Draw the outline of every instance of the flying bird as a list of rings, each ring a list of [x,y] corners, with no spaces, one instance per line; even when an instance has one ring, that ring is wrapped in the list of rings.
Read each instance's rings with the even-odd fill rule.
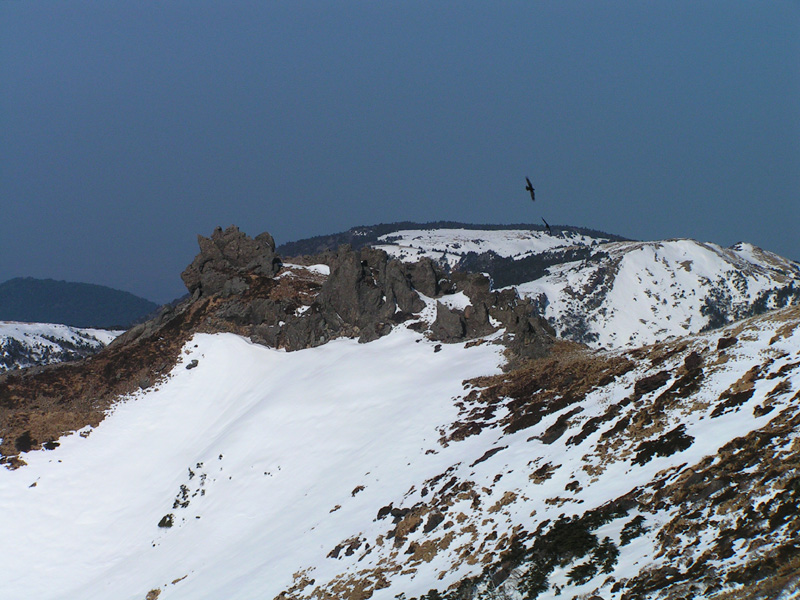
[[[529,178],[527,176],[526,179],[527,185],[525,189],[530,193],[531,198],[535,203],[535,191]]]
[[[552,232],[550,227],[546,220],[542,217],[542,220],[544,223],[548,232],[548,234],[552,236]]]

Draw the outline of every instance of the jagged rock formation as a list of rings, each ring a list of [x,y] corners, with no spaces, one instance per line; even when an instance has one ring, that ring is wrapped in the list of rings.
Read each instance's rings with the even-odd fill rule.
[[[242,233],[234,225],[223,231],[221,227],[216,228],[209,239],[198,234],[198,241],[201,251],[181,276],[190,293],[199,296],[221,293],[226,296],[242,292],[247,288],[246,279],[252,275],[272,277],[279,271],[281,263],[280,258],[275,255],[275,242],[271,235],[265,232],[253,239]]]
[[[326,252],[315,259],[324,262],[330,276],[289,264],[281,273],[281,259],[275,255],[271,235],[262,234],[253,240],[233,226],[224,231],[218,228],[210,239],[199,236],[200,253],[181,276],[195,299],[217,296],[213,313],[216,328],[240,333],[268,346],[293,350],[315,346],[341,336],[358,338],[362,342],[369,342],[389,333],[394,325],[414,320],[417,330],[430,330],[431,338],[444,342],[454,342],[486,335],[501,328],[507,329],[509,346],[522,357],[542,356],[552,342],[552,329],[536,316],[535,307],[528,301],[521,300],[513,291],[497,292],[489,290],[489,280],[480,274],[448,274],[430,258],[409,264],[390,258],[385,251],[367,247],[355,250],[349,245],[340,246],[336,252]],[[461,309],[437,302],[436,319],[431,325],[420,320],[420,314],[427,306],[425,299],[443,299],[462,293],[469,299]],[[304,293],[287,293],[287,286]],[[305,257],[304,262],[314,264],[314,257]]]

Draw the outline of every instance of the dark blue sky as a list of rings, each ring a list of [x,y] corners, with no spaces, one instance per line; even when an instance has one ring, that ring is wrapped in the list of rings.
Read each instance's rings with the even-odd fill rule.
[[[743,240],[800,260],[800,4],[795,0],[768,2],[242,2],[168,1],[163,2],[5,1],[0,11],[0,281],[20,275],[105,284],[161,302],[184,293],[179,274],[197,252],[196,236],[233,223],[252,236],[269,230],[279,243],[378,222],[448,220],[481,223],[547,222],[590,227],[638,239],[686,237],[728,245]],[[523,188],[525,174],[534,179],[538,203],[532,204]]]

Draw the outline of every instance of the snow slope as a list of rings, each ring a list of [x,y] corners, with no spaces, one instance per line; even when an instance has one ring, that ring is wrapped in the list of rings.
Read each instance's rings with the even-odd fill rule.
[[[564,336],[596,335],[595,344],[619,346],[614,350],[590,349],[560,340],[541,358],[504,365],[503,331],[457,343],[435,343],[421,332],[446,305],[477,315],[476,299],[504,296],[457,293],[426,301],[419,319],[392,321],[388,334],[365,344],[341,337],[291,353],[257,345],[233,333],[206,333],[229,325],[221,316],[240,317],[273,298],[273,317],[300,318],[322,308],[323,288],[341,269],[296,267],[272,280],[257,280],[243,295],[198,297],[88,361],[60,380],[45,370],[39,387],[25,388],[25,375],[0,390],[0,408],[22,425],[5,441],[23,455],[0,472],[0,598],[171,600],[175,599],[376,600],[527,598],[774,598],[800,595],[800,544],[800,306],[785,307],[714,330],[633,348],[629,344],[674,335],[667,327],[677,320],[676,335],[791,301],[797,265],[748,245],[725,249],[684,239],[665,242],[597,244],[581,262],[552,266],[548,275],[519,288],[539,301]],[[126,392],[100,422],[54,441],[34,427],[49,403],[71,412],[98,410],[99,389],[110,389],[124,374]],[[491,241],[510,256],[524,255],[524,248],[501,238]],[[79,388],[68,405],[69,385]]]
[[[533,230],[500,230],[432,229],[400,231],[382,236],[377,246],[396,258],[410,263],[424,256],[451,267],[458,267],[469,252],[492,253],[519,263],[537,256],[546,257],[546,269],[531,269],[538,274],[514,286],[520,294],[536,300],[544,315],[560,336],[598,348],[633,347],[698,332],[800,300],[800,264],[744,242],[726,249],[715,244],[683,239],[648,242],[615,242],[562,230],[553,235]],[[568,252],[582,249],[586,251],[580,260],[570,258]]]
[[[9,321],[0,321],[0,372],[11,369],[27,367],[33,365],[50,364],[80,358],[98,351],[109,343],[122,332],[98,329],[77,328],[59,324],[37,323],[25,323]]]
[[[664,507],[650,498],[673,485],[688,491],[682,479],[700,471],[707,456],[725,465],[724,447],[777,423],[796,422],[800,408],[800,313],[793,307],[736,326],[669,345],[623,353],[561,352],[518,373],[501,374],[501,347],[490,343],[434,344],[402,326],[368,345],[343,338],[315,348],[288,353],[258,346],[232,334],[198,334],[184,347],[183,360],[162,384],[124,399],[96,429],[62,438],[59,448],[28,453],[25,468],[0,471],[1,598],[142,600],[150,591],[160,590],[159,600],[285,598],[408,598],[479,576],[507,550],[514,533],[542,531],[559,519],[582,516],[628,494],[638,501],[593,530],[619,551],[608,572],[577,583],[574,569],[586,561],[579,552],[549,572],[540,599],[582,593],[621,598],[608,580],[623,582],[676,564],[675,549],[687,565],[701,559],[744,513],[730,508],[712,518],[715,504],[706,497],[685,510],[668,495]],[[771,469],[792,469],[798,453],[790,447],[798,432],[789,428],[764,455],[772,458],[752,468],[760,487],[736,486],[754,508],[781,495],[782,476],[764,475]],[[759,547],[756,529],[745,532],[752,547],[713,559],[718,574],[790,541],[793,530],[779,520]],[[688,528],[678,540],[666,536],[677,516],[711,509],[696,536]],[[510,597],[519,598],[531,567],[522,561],[503,583]],[[621,539],[635,517],[641,517],[644,529],[625,545]],[[677,449],[664,449],[664,432],[681,428]],[[489,597],[488,582],[472,583],[475,597]],[[158,527],[169,514],[174,526]]]
[[[436,446],[437,427],[449,423],[457,412],[450,399],[462,392],[462,379],[499,372],[500,348],[491,344],[475,347],[445,346],[438,352],[418,334],[402,329],[369,345],[339,339],[319,348],[289,353],[267,349],[230,334],[198,335],[186,348],[185,363],[197,358],[199,365],[190,371],[180,364],[160,389],[128,398],[87,437],[69,435],[56,450],[28,453],[26,468],[0,472],[0,545],[3,551],[0,597],[140,599],[151,589],[166,585],[165,598],[271,598],[289,586],[298,564],[318,564],[321,574],[334,575],[339,564],[324,557],[350,529],[362,526],[379,509],[384,498],[402,495],[421,475],[438,473],[442,460],[424,452]],[[173,528],[158,528],[159,521],[168,513],[176,515]],[[187,507],[173,505],[185,498]]]

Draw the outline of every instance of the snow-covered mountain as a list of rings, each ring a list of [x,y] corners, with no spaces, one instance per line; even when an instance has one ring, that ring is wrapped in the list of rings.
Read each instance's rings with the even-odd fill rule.
[[[446,274],[431,260],[406,265],[370,248],[325,255],[326,264],[280,264],[270,236],[251,239],[231,229],[201,239],[201,253],[183,274],[192,298],[127,333],[107,349],[79,364],[0,377],[0,451],[9,469],[0,469],[0,597],[55,599],[339,599],[654,598],[800,598],[800,306],[787,306],[710,331],[637,348],[595,349],[556,339],[514,289],[490,290],[481,275]]]
[[[0,372],[35,365],[44,365],[82,358],[98,352],[122,332],[98,329],[77,328],[58,324],[36,323],[24,323],[9,321],[0,321]]]
[[[487,271],[502,286],[511,282],[519,293],[534,300],[547,320],[561,337],[599,348],[635,347],[720,326],[764,311],[800,301],[800,264],[743,242],[729,248],[685,239],[650,242],[616,241],[568,232],[548,233],[536,230],[487,231],[455,229],[399,231],[382,236],[376,246],[401,260],[412,262],[424,255],[450,267]],[[476,254],[489,257],[482,261]]]
[[[587,259],[551,267],[545,277],[517,286],[520,293],[538,300],[545,316],[561,336],[597,347],[633,347],[716,327],[800,300],[800,265],[752,245],[741,243],[726,249],[714,244],[683,239],[654,242],[616,242],[599,246]]]

